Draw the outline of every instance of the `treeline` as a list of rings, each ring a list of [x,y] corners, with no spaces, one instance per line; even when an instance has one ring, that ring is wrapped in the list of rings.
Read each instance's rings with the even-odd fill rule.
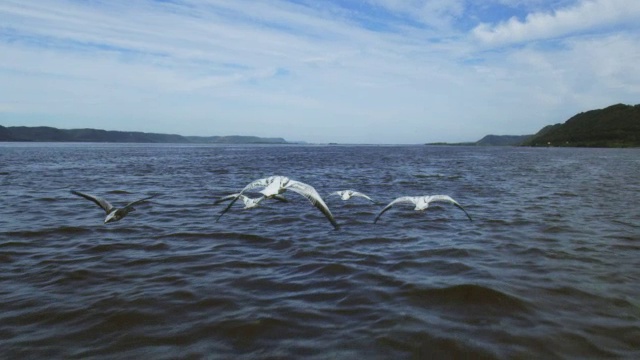
[[[549,125],[545,127],[532,137],[521,144],[525,146],[556,146],[579,147],[640,147],[640,104],[636,105],[616,104],[603,109],[593,110],[577,114],[562,124]]]
[[[147,133],[143,132],[111,131],[92,129],[59,129],[51,127],[27,127],[23,126],[13,127],[5,127],[0,125],[0,141],[33,142],[102,142],[125,143],[179,143],[244,144],[285,144],[288,142],[282,138],[265,138],[254,136],[184,136],[172,134]]]

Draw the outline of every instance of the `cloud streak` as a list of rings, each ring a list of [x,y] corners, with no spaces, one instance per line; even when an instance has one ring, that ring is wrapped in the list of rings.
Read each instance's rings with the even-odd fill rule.
[[[485,43],[494,44],[516,43],[535,40],[554,38],[584,32],[590,32],[610,26],[622,26],[636,22],[640,17],[640,2],[631,0],[588,0],[577,3],[572,6],[563,8],[550,12],[537,12],[528,14],[523,21],[515,17],[495,25],[482,23],[473,29],[473,35]]]

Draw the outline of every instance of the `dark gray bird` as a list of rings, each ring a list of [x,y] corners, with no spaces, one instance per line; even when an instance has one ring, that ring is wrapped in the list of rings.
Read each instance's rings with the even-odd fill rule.
[[[131,212],[136,209],[132,206],[139,204],[148,200],[156,196],[155,195],[138,200],[132,202],[121,208],[116,208],[103,198],[77,191],[71,190],[70,193],[80,196],[93,202],[103,209],[106,213],[106,217],[104,221],[105,224],[112,222],[118,221],[120,220]]]

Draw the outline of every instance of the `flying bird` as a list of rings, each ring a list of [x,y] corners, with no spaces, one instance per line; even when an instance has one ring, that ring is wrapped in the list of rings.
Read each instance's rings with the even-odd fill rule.
[[[396,199],[391,202],[378,214],[374,220],[374,225],[382,214],[389,210],[393,205],[400,203],[411,203],[415,205],[414,210],[419,211],[423,211],[428,208],[430,203],[435,202],[445,202],[450,203],[454,205],[464,211],[468,218],[472,221],[471,217],[463,207],[456,201],[447,195],[433,195],[429,196],[418,196],[414,197],[406,196],[400,197]]]
[[[265,188],[260,191],[265,199],[275,198],[288,190],[298,193],[306,198],[327,217],[336,230],[339,227],[329,209],[316,190],[312,186],[289,178],[284,176],[271,176],[269,177],[256,180],[250,183],[242,189],[240,193],[236,194],[227,207],[221,211],[216,220],[218,221],[222,215],[228,211],[235,202],[242,196],[244,192],[261,187]]]
[[[232,194],[224,197],[214,202],[214,205],[222,202],[231,200],[239,197],[243,202],[245,206],[244,209],[249,209],[257,207],[261,201],[266,198],[263,196],[256,198],[251,198],[239,193],[235,193],[237,194]],[[289,202],[285,197],[280,195],[277,195],[272,198],[284,202]]]
[[[372,202],[372,203],[376,203],[376,201],[375,201],[368,196],[360,192],[359,192],[352,190],[345,190],[341,191],[336,191],[329,194],[329,196],[334,195],[340,196],[342,200],[348,200],[352,197],[361,197],[366,199]]]
[[[132,206],[139,204],[148,200],[156,196],[155,195],[138,200],[132,202],[121,208],[116,208],[103,198],[81,192],[77,191],[71,190],[71,193],[85,198],[93,202],[102,208],[106,213],[106,217],[104,221],[105,224],[112,222],[118,221],[125,217],[131,212],[136,209]]]

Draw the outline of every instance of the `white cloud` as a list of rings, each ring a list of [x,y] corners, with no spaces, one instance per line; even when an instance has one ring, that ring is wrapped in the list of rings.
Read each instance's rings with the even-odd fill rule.
[[[624,24],[633,24],[637,27],[640,16],[640,1],[634,0],[583,0],[573,6],[562,8],[552,13],[540,12],[530,14],[522,21],[514,16],[507,21],[494,25],[483,23],[473,29],[474,36],[485,43],[494,44],[516,43],[534,40],[554,38],[576,33],[593,30],[602,27]]]

